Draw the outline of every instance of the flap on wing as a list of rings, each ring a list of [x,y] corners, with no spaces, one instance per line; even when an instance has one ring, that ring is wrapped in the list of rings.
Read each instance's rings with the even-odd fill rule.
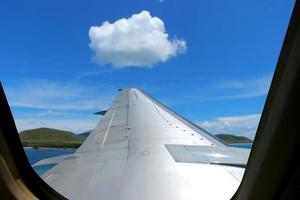
[[[103,111],[96,112],[93,114],[98,115],[106,115],[104,114],[108,111],[107,110],[103,110]]]
[[[236,148],[230,147],[207,146],[185,145],[174,145],[168,144],[170,145],[165,145],[171,155],[176,162],[191,163],[198,163],[211,164],[226,165],[240,167],[246,167],[247,162],[250,151],[249,149]]]

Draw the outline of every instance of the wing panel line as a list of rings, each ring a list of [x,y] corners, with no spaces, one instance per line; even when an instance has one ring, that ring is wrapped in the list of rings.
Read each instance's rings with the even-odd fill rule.
[[[103,139],[102,142],[102,143],[99,150],[103,149],[107,136],[112,123],[114,116],[116,112],[116,108],[113,112],[108,126]]]

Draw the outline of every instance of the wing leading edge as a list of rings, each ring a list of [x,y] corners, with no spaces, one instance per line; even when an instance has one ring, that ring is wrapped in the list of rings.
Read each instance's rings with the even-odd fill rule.
[[[58,164],[43,175],[43,179],[51,186],[66,197],[72,199],[150,199],[230,199],[238,187],[242,177],[248,156],[249,150],[229,147],[224,144],[208,133],[164,106],[141,90],[135,89],[121,89],[117,98],[106,112],[101,120],[86,140],[74,154],[60,158]]]

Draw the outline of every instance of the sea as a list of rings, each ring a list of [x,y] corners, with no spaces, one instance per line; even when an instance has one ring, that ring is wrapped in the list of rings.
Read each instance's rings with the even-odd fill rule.
[[[71,154],[75,152],[77,150],[75,149],[63,149],[45,148],[40,148],[36,149],[32,148],[24,148],[25,152],[30,163],[32,165],[41,160],[52,157],[68,154]],[[33,167],[33,168],[37,174],[41,175],[48,171],[50,169],[56,165],[54,164],[49,164],[47,165],[42,165],[37,167]]]
[[[42,148],[37,149],[29,148],[25,148],[25,152],[30,163],[32,165],[41,160],[52,157],[57,156],[74,153],[77,150],[75,149],[62,149]],[[47,165],[42,165],[37,167],[33,167],[33,168],[37,174],[41,175],[48,171],[50,169],[56,165],[54,164],[49,164]],[[252,143],[242,143],[238,144],[231,144],[230,146],[238,147],[243,148],[250,148],[252,147]]]

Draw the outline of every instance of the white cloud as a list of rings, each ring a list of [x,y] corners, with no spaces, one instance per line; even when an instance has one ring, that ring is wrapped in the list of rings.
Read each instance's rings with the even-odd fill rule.
[[[100,26],[92,26],[89,31],[90,47],[95,53],[95,61],[100,64],[106,64],[110,63],[112,66],[120,68],[123,67],[150,67],[159,62],[165,62],[170,58],[175,56],[179,53],[186,51],[186,41],[177,39],[169,39],[169,36],[166,32],[164,23],[159,17],[152,17],[148,11],[143,11],[133,15],[127,19],[123,18],[111,23],[106,21]]]
[[[219,117],[212,120],[207,120],[199,122],[198,124],[203,128],[214,134],[224,134],[222,133],[229,134],[238,135],[247,137],[251,139],[255,139],[254,138],[257,128],[261,115],[259,114],[249,114],[251,115],[233,116]]]

